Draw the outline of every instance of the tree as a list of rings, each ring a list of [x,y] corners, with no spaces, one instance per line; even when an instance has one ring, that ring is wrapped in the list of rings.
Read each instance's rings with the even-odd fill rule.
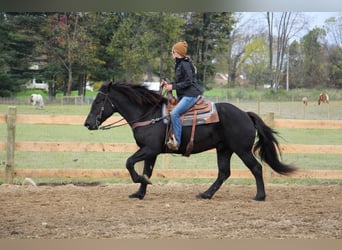
[[[269,64],[270,84],[274,84],[275,89],[278,89],[282,74],[284,63],[285,57],[289,43],[290,39],[295,36],[298,32],[302,30],[306,24],[302,19],[300,13],[286,12],[279,13],[279,15],[275,15],[275,14],[271,12],[266,12],[266,18],[268,26],[268,33],[269,55]],[[273,56],[275,51],[275,57]],[[273,33],[276,32],[276,34]]]
[[[326,31],[329,35],[331,39],[337,47],[341,50],[342,50],[342,14],[341,14],[337,17],[332,17],[326,20],[325,23],[325,29]]]
[[[226,44],[224,48],[226,52],[225,57],[226,55],[226,60],[228,67],[228,85],[230,82],[234,84],[238,75],[238,73],[248,56],[245,55],[246,51],[246,47],[252,40],[256,36],[245,30],[250,30],[252,27],[247,26],[251,23],[249,19],[245,23],[241,23],[241,16],[237,16],[232,30]],[[248,54],[253,53],[250,46]],[[253,25],[254,27],[254,22]]]
[[[90,74],[89,78],[93,80],[116,80],[116,73],[120,67],[119,58],[111,55],[108,51],[111,41],[113,35],[116,31],[122,20],[124,18],[122,13],[102,12],[97,12],[95,13],[88,13],[89,20],[87,25],[88,29],[88,33],[94,40],[95,52],[93,60],[94,64],[91,65],[90,70]]]
[[[120,22],[116,31],[112,34],[111,41],[107,49],[108,53],[112,56],[118,58],[119,67],[116,70],[116,74],[119,78],[128,80],[129,81],[136,80],[141,77],[142,73],[142,58],[143,60],[141,48],[142,38],[145,33],[146,29],[144,21],[142,21],[143,17],[139,14],[133,13],[122,13],[123,18],[120,21]]]
[[[273,12],[267,12],[266,14],[267,18],[268,32],[268,37],[269,55],[269,83],[272,87],[274,82],[273,77],[273,39],[274,41],[273,32],[273,28],[274,16]]]
[[[40,13],[31,14],[27,13],[0,13],[0,96],[9,96],[20,90],[23,85],[32,77],[33,72],[29,69],[36,56],[34,48],[40,39],[37,30],[43,17]]]
[[[342,87],[342,52],[340,47],[336,46],[331,46],[328,48],[329,58],[329,64],[327,65],[329,73],[329,82],[330,82],[329,86],[331,87],[335,87],[341,89]]]
[[[327,84],[327,67],[326,69],[327,61],[326,50],[323,46],[319,41],[322,37],[326,36],[325,35],[325,31],[320,28],[315,28],[308,32],[302,39],[302,43],[304,56],[303,67],[303,72],[305,76],[305,87],[323,86]]]
[[[218,52],[222,52],[221,48],[224,48],[223,43],[227,43],[235,20],[231,12],[209,12],[197,13],[193,12],[186,15],[185,17],[186,21],[184,35],[185,40],[191,45],[189,49],[189,54],[193,55],[193,59],[198,69],[198,77],[199,83],[205,85],[210,77],[214,75],[215,71],[213,60]]]
[[[181,29],[183,22],[181,18],[177,15],[167,13],[157,12],[147,13],[121,13],[122,18],[118,24],[116,29],[113,33],[107,51],[112,57],[118,58],[117,77],[123,79],[137,81],[142,81],[144,73],[148,75],[146,80],[151,81],[153,73],[157,73],[160,77],[167,78],[171,78],[173,68],[170,53],[171,47],[174,42],[181,34]]]
[[[291,72],[288,77],[289,77],[289,82],[291,82],[293,88],[303,88],[305,84],[305,76],[303,72],[304,64],[304,56],[303,49],[301,43],[295,40],[296,41],[293,41],[289,47],[289,60],[288,60],[290,72]]]
[[[267,40],[263,37],[257,37],[250,42],[250,43],[245,46],[245,52],[243,57],[241,61],[244,62],[244,66],[247,76],[248,81],[254,84],[255,89],[261,84],[267,82],[268,69],[267,64],[268,66],[267,44]]]
[[[84,16],[84,13],[64,13],[62,14],[58,13],[51,16],[49,21],[50,35],[46,43],[46,50],[49,50],[53,52],[55,56],[63,65],[67,72],[67,81],[65,93],[66,95],[70,95],[72,89],[73,79],[73,70],[77,64],[83,66],[87,65],[87,62],[92,59],[93,54],[92,39],[87,33],[86,28],[82,25],[81,21]]]
[[[325,23],[325,29],[330,39],[334,44],[328,47],[329,59],[330,64],[328,65],[329,69],[329,75],[330,85],[338,88],[342,88],[342,13],[337,18],[333,17],[326,20]]]
[[[171,56],[171,48],[174,43],[179,40],[183,33],[183,26],[185,22],[181,15],[177,14],[161,12],[159,13],[155,13],[156,16],[151,24],[151,28],[154,32],[154,40],[152,45],[152,49],[154,49],[157,54],[156,57],[156,63],[155,72],[159,75],[160,79],[165,78],[171,80],[174,73],[174,62]]]

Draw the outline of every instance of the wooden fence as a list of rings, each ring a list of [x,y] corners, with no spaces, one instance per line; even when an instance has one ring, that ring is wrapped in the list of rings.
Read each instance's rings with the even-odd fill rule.
[[[0,169],[0,178],[5,178],[5,183],[12,183],[15,177],[22,178],[26,177],[37,178],[130,178],[126,169],[113,170],[97,169],[15,169],[15,151],[32,152],[38,151],[53,152],[133,152],[137,150],[137,146],[133,143],[121,143],[65,142],[15,142],[15,135],[16,124],[40,124],[49,125],[53,124],[76,125],[82,125],[85,119],[85,116],[34,115],[16,114],[16,107],[9,107],[8,114],[0,114],[0,124],[7,124],[7,142],[0,142],[0,151],[6,151],[6,162],[5,169]],[[302,120],[274,119],[274,113],[268,113],[265,118],[265,122],[272,127],[277,128],[308,128],[331,129],[342,129],[342,120],[329,120],[325,121],[319,120]],[[183,169],[179,170],[171,169],[155,169],[152,177],[163,178],[216,178],[217,174],[217,170],[199,169]],[[280,149],[285,153],[329,154],[342,154],[342,145],[315,145],[293,144],[283,144]],[[290,177],[292,178],[342,179],[342,170],[299,170]],[[230,178],[253,178],[249,170],[243,170],[233,169],[232,174]],[[284,178],[267,167],[264,174],[267,182],[272,178]],[[107,121],[110,123],[118,120],[120,117],[112,117]],[[215,152],[213,149],[207,152]]]

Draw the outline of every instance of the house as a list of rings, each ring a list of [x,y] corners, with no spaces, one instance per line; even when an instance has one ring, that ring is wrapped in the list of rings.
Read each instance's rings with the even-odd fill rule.
[[[43,81],[40,82],[38,81],[34,78],[32,79],[26,84],[26,88],[29,89],[41,89],[47,91],[48,91],[48,83],[47,83]]]

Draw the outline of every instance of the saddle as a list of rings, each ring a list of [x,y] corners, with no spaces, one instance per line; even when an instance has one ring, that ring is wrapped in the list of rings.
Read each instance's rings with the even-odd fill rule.
[[[192,151],[194,139],[195,129],[197,125],[207,124],[219,122],[219,118],[218,113],[216,109],[215,103],[205,99],[203,96],[200,96],[196,102],[191,108],[181,115],[182,126],[192,126],[191,136],[186,148],[186,152],[182,155],[189,157]],[[164,106],[163,111],[163,115],[169,114],[177,104],[177,100],[169,92],[168,100],[168,104]],[[166,138],[165,143],[171,138],[173,138],[173,133],[170,124],[169,120],[165,119],[164,122],[168,125],[167,134]]]
[[[219,122],[219,117],[216,108],[215,103],[205,99],[203,96],[200,96],[194,105],[188,110],[183,114],[182,114],[180,118],[181,118],[182,126],[192,126],[195,119],[195,125],[199,125],[206,124],[215,123]],[[163,111],[163,116],[165,116],[170,113],[177,104],[177,102],[168,102],[168,104],[164,106]],[[163,120],[167,124],[169,121],[166,119]]]

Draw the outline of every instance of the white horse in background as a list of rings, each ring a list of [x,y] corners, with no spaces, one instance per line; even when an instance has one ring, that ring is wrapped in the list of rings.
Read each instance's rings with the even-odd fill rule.
[[[38,94],[32,94],[30,98],[30,103],[35,107],[37,104],[41,110],[42,109],[44,108],[44,101],[42,95]]]

